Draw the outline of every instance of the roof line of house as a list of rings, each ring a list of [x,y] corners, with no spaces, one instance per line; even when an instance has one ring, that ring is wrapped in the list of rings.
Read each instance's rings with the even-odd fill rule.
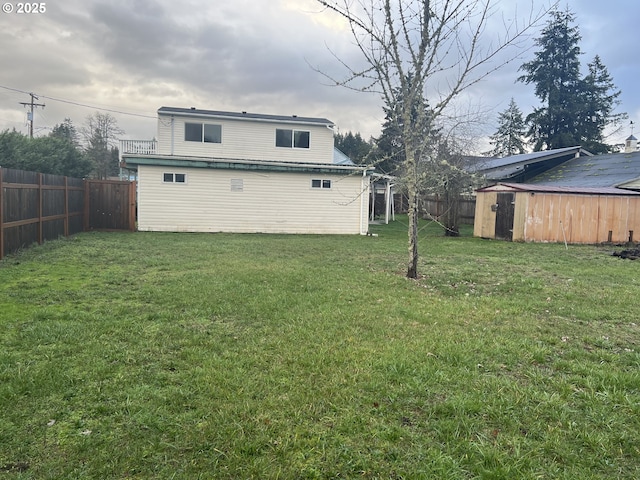
[[[124,168],[130,168],[145,165],[169,167],[182,167],[218,169],[273,171],[329,173],[336,173],[340,174],[358,172],[369,174],[373,173],[374,167],[368,166],[302,163],[247,160],[237,159],[203,158],[156,155],[135,155],[131,156],[124,154],[123,159]]]
[[[248,120],[275,123],[291,123],[307,125],[323,125],[330,128],[336,126],[333,122],[325,118],[303,117],[299,117],[296,115],[287,116],[249,113],[245,112],[233,112],[206,110],[191,108],[162,107],[158,110],[158,114],[165,114],[189,117],[207,117],[223,119],[240,120]]]

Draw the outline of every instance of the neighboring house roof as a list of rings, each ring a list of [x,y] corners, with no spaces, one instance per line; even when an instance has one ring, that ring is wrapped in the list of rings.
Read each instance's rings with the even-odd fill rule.
[[[259,114],[243,112],[231,112],[208,110],[204,110],[193,108],[162,107],[158,109],[158,114],[174,115],[179,116],[192,116],[201,118],[204,117],[240,120],[249,120],[266,122],[285,123],[293,123],[311,125],[324,125],[328,127],[332,127],[336,124],[325,118],[299,117],[296,115],[287,116],[275,115]]]
[[[339,148],[334,147],[333,164],[338,165],[347,165],[354,166],[355,164],[348,156],[338,149]]]
[[[640,177],[640,151],[630,153],[620,153],[574,158],[531,179],[529,183],[548,186],[583,187],[621,187],[637,181]]]
[[[636,192],[619,188],[609,187],[579,187],[559,186],[531,184],[513,183],[501,183],[496,184],[478,189],[477,192],[511,191],[515,191],[537,193],[554,193],[577,194],[600,195],[631,195],[633,196],[640,195],[640,192]]]
[[[485,175],[487,179],[495,181],[513,179],[524,176],[528,172],[542,171],[546,169],[568,160],[577,155],[593,156],[592,154],[579,146],[557,149],[510,156],[501,158],[490,158],[477,164],[476,168],[476,172]]]

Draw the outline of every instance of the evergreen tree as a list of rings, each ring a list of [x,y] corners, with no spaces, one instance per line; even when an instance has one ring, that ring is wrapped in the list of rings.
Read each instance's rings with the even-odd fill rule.
[[[519,79],[527,84],[534,83],[536,96],[543,102],[544,106],[536,109],[526,119],[530,125],[529,136],[534,140],[534,150],[552,149],[579,145],[581,138],[576,120],[580,115],[580,90],[581,86],[579,57],[581,53],[579,42],[581,38],[577,27],[571,25],[574,21],[574,16],[570,11],[561,12],[556,10],[551,13],[551,17],[541,35],[535,42],[540,48],[532,61],[523,64],[519,69],[525,72]]]
[[[604,128],[609,125],[621,125],[622,121],[628,117],[625,113],[614,114],[614,108],[620,104],[618,98],[621,93],[615,87],[606,67],[602,63],[598,55],[588,65],[588,73],[584,79],[582,89],[584,112],[581,118],[581,126],[580,130],[582,134],[581,143],[582,147],[594,154],[611,152],[614,148],[604,143]]]
[[[365,141],[359,133],[354,134],[349,131],[348,133],[344,134],[337,133],[334,137],[334,141],[335,147],[348,156],[354,163],[359,164],[367,163],[367,157],[372,148],[371,143]]]
[[[520,69],[526,73],[518,79],[528,84],[535,83],[535,94],[543,102],[543,106],[535,109],[526,119],[530,127],[528,134],[534,143],[534,150],[552,149],[579,145],[595,153],[611,151],[611,147],[604,143],[604,131],[607,127],[620,124],[623,119],[627,118],[626,114],[614,114],[613,110],[619,103],[618,98],[620,94],[616,89],[608,72],[598,56],[588,65],[588,74],[582,79],[580,71],[580,51],[579,43],[581,39],[578,28],[572,25],[574,21],[574,15],[568,10],[564,12],[552,11],[551,17],[536,44],[540,47],[533,60],[522,65]]]
[[[63,123],[55,125],[50,134],[51,137],[59,138],[67,141],[76,147],[80,148],[79,136],[78,132],[76,128],[73,124],[70,118],[65,118]]]
[[[0,167],[19,169],[23,169],[22,152],[24,149],[27,142],[27,137],[14,129],[10,130],[7,129],[0,133]]]
[[[401,89],[396,89],[395,93],[396,103],[392,105],[388,104],[383,106],[385,117],[381,134],[376,140],[375,163],[377,169],[383,173],[397,175],[402,175],[401,168],[406,158],[404,135],[404,119],[408,118],[412,130],[422,141],[437,133],[432,127],[433,116],[427,102],[422,96],[416,97],[410,109],[409,115],[405,117],[403,110],[404,98]],[[408,86],[413,83],[412,75],[408,74],[407,81]],[[421,156],[421,152],[416,152],[418,160]]]
[[[91,171],[92,167],[91,163],[80,150],[69,141],[52,135],[41,137],[30,138],[18,132],[6,130],[0,134],[0,166],[49,174],[55,174],[81,178],[87,176]]]
[[[495,134],[490,137],[491,141],[494,147],[490,154],[497,157],[501,157],[525,153],[526,137],[526,124],[522,113],[512,97],[508,107],[505,111],[499,114],[499,127]]]

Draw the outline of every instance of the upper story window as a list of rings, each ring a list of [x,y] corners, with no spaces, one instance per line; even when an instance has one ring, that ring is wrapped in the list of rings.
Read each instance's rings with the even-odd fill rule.
[[[212,143],[222,143],[222,126],[218,124],[190,123],[185,123],[185,141]]]
[[[310,132],[306,131],[286,129],[276,129],[276,147],[295,148],[304,148],[308,149],[310,144]]]

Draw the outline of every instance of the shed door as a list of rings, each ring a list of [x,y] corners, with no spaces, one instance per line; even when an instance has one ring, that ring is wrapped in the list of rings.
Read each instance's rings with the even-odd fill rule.
[[[513,237],[514,214],[515,210],[515,193],[497,193],[497,206],[496,217],[495,236],[496,239],[502,239],[511,241]]]

